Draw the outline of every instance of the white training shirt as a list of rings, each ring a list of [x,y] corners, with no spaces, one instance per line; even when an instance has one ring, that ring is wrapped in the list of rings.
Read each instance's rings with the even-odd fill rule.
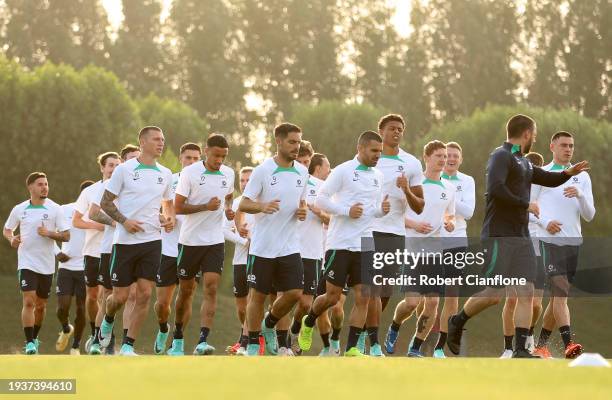
[[[301,248],[300,252],[303,259],[309,259],[320,260],[324,258],[324,244],[325,236],[324,225],[319,217],[315,215],[312,211],[308,210],[306,220],[299,222],[299,231]],[[306,202],[310,205],[314,205],[318,193],[324,182],[324,181],[310,175],[307,184],[307,193]]]
[[[68,261],[64,263],[58,263],[58,268],[61,269],[61,268],[74,271],[80,271],[84,270],[84,259],[82,251],[85,241],[85,230],[77,228],[73,226],[72,222],[74,211],[74,202],[60,206],[65,219],[65,224],[69,227],[70,233],[70,241],[62,243],[61,252],[70,257]]]
[[[406,228],[406,237],[421,238],[441,237],[441,231],[445,230],[444,223],[446,214],[450,216],[455,215],[455,187],[451,184],[444,180],[432,180],[427,178],[423,180],[423,189],[425,204],[423,211],[418,215],[409,209],[406,215],[408,218],[417,222],[427,222],[433,227],[432,231],[428,234],[422,234],[413,229]]]
[[[361,238],[372,238],[372,230],[375,218],[382,217],[382,191],[384,176],[376,167],[367,167],[359,162],[356,156],[354,159],[344,162],[335,168],[323,184],[318,194],[315,205],[331,215],[326,244],[326,250],[338,250],[361,251]],[[357,203],[362,203],[363,213],[360,218],[354,219],[349,216],[350,207]]]
[[[277,165],[273,158],[269,158],[253,170],[249,181],[242,196],[254,201],[265,203],[280,199],[279,210],[273,214],[255,213],[255,223],[251,232],[251,241],[249,254],[266,258],[275,258],[297,253],[300,253],[300,244],[296,212],[300,205],[300,201],[306,199],[307,182],[309,175],[307,169],[301,164],[294,161],[292,167],[284,168]]]
[[[467,233],[467,222],[473,215],[475,207],[475,180],[470,176],[458,171],[455,175],[450,176],[443,173],[441,177],[444,183],[452,184],[455,188],[455,227],[453,231],[449,232],[445,229],[441,229],[440,236],[446,238],[452,238],[443,241],[449,243],[449,248],[464,247],[468,246]]]
[[[408,202],[404,193],[396,184],[397,180],[402,174],[406,176],[410,187],[420,186],[424,178],[420,161],[409,153],[399,149],[398,156],[382,155],[375,167],[384,174],[383,189],[383,197],[388,194],[391,207],[390,212],[386,215],[380,218],[374,220],[373,231],[379,232],[390,233],[403,236],[405,235],[404,216],[407,208],[409,208]]]
[[[540,242],[538,237],[539,233],[538,225],[539,221],[537,217],[533,214],[529,213],[528,231],[531,238],[535,253],[536,256],[541,256],[540,247]],[[533,202],[539,190],[537,187],[540,185],[531,185],[530,194],[530,201]]]
[[[36,230],[43,224],[50,231],[57,231],[62,232],[67,231],[71,228],[66,223],[65,217],[60,205],[49,199],[45,199],[43,205],[32,205],[29,200],[24,201],[13,208],[5,224],[5,228],[14,231],[19,227],[21,243],[18,249],[18,270],[27,269],[42,274],[53,274],[55,271],[55,265],[54,240],[49,238],[40,236]]]
[[[592,220],[595,214],[595,210],[590,177],[587,172],[583,172],[571,178],[562,185],[553,188],[534,185],[537,189],[532,192],[531,201],[537,202],[540,209],[538,236],[543,242],[567,245],[578,245],[582,244],[581,218],[588,222]],[[551,220],[556,220],[562,223],[560,232],[554,235],[549,233],[546,228]],[[563,194],[564,189],[571,186],[578,188],[578,197],[568,198]],[[549,171],[560,171],[569,167],[550,163],[542,168]]]
[[[234,192],[235,171],[223,164],[218,171],[210,171],[205,168],[204,161],[200,161],[183,169],[175,193],[186,198],[186,203],[196,205],[208,203],[212,198],[217,197],[221,203],[218,209],[214,211],[201,211],[196,213],[183,215],[184,217],[179,236],[179,243],[188,246],[206,246],[224,243],[224,224],[223,219],[225,212],[225,197]]]
[[[158,163],[152,166],[141,164],[136,157],[116,167],[106,189],[117,196],[115,203],[118,209],[126,218],[140,221],[145,232],[129,233],[121,224],[117,224],[113,240],[113,244],[137,244],[161,240],[160,213],[162,200],[172,200],[171,195],[172,174],[170,170]]]
[[[178,257],[178,243],[180,231],[184,217],[183,215],[176,215],[176,222],[174,227],[172,231],[167,232],[163,229],[161,230],[162,246],[162,255],[175,258]],[[180,175],[180,172],[172,174],[171,197],[174,200],[177,187]]]
[[[104,224],[104,231],[103,236],[100,247],[100,254],[111,254],[112,252],[113,240],[116,227]],[[102,184],[99,191],[96,195],[92,203],[98,206],[100,206],[104,193],[108,185],[108,180]],[[107,214],[102,210],[100,211],[105,215]],[[115,202],[116,205],[116,199]]]
[[[225,239],[234,243],[235,247],[232,265],[246,265],[247,263],[248,253],[249,249],[247,245],[248,239],[240,236],[236,227],[234,220],[230,221],[225,218],[224,221],[225,222],[224,231]],[[244,220],[247,229],[252,230],[255,218],[254,214],[244,213]],[[232,209],[234,212],[238,212],[239,203],[243,196],[240,196],[233,200]]]
[[[80,194],[74,205],[75,210],[83,215],[82,219],[85,221],[91,221],[89,218],[89,210],[90,206],[97,196],[100,190],[102,190],[103,182],[100,180],[84,189]],[[100,248],[104,233],[96,229],[85,229],[85,243],[83,249],[83,255],[99,258],[100,256]]]

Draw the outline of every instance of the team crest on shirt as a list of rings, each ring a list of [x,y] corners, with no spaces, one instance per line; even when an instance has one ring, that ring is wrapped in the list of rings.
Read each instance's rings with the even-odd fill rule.
[[[41,219],[45,220],[48,220],[49,216],[49,215],[45,213],[44,215],[43,213],[43,218]]]
[[[375,187],[379,187],[379,182],[377,178],[374,178],[373,181],[373,186]]]
[[[226,180],[222,180],[221,185],[224,190],[227,186],[227,182]]]
[[[463,186],[459,185],[457,187],[457,192],[461,192],[462,191],[462,187]]]
[[[157,184],[159,185],[163,184],[164,179],[162,178],[164,177],[159,176],[157,180]]]
[[[313,197],[316,193],[317,192],[313,189],[310,190],[310,195],[313,195]]]
[[[398,165],[397,168],[397,172],[402,173],[404,172],[404,166],[402,165]]]
[[[303,180],[302,178],[298,178],[296,181],[296,187],[303,187],[304,183],[303,185]]]
[[[442,200],[446,200],[447,196],[445,192],[442,192],[441,195],[440,199]]]
[[[578,177],[574,176],[572,179],[572,180],[574,183],[578,183],[579,179],[578,181]]]

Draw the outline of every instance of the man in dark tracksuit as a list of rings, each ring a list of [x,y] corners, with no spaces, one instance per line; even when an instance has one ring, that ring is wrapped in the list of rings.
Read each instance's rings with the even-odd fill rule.
[[[528,216],[530,212],[539,217],[539,209],[537,203],[530,203],[531,183],[549,187],[556,187],[566,182],[570,177],[588,169],[588,163],[583,161],[562,172],[549,172],[532,165],[523,155],[529,152],[537,136],[536,125],[532,119],[523,115],[516,115],[509,120],[506,127],[508,140],[491,154],[487,166],[486,212],[481,234],[486,250],[485,277],[489,278],[498,275],[511,278],[525,278],[527,285],[512,286],[517,292],[517,305],[514,318],[515,326],[515,348],[513,356],[519,358],[534,357],[525,348],[525,343],[531,323],[532,305],[536,272],[536,259],[528,228]],[[459,353],[462,330],[468,319],[489,307],[499,303],[505,293],[504,285],[488,287],[468,299],[460,313],[449,318],[447,345],[454,354]]]

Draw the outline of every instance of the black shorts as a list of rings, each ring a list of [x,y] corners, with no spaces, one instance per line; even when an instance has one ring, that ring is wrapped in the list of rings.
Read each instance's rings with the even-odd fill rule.
[[[36,291],[36,295],[40,298],[47,299],[50,295],[53,278],[53,274],[41,274],[28,269],[20,269],[18,272],[19,284],[22,292],[31,291]]]
[[[567,296],[568,294],[564,288],[558,287],[551,278],[557,276],[565,276],[570,284],[575,277],[578,265],[579,246],[565,245],[557,245],[540,241],[541,245],[541,252],[542,262],[545,272],[549,279],[550,288],[553,296]]]
[[[246,297],[248,294],[247,271],[247,266],[244,264],[233,265],[233,292],[235,297],[240,298]]]
[[[88,287],[98,287],[98,273],[100,262],[100,258],[84,255],[84,264],[85,282]]]
[[[224,259],[224,243],[218,244],[203,246],[190,246],[179,244],[179,253],[177,258],[178,272],[179,279],[185,280],[194,279],[198,272],[206,273],[211,272],[222,274]]]
[[[445,285],[438,280],[446,277],[446,270],[442,262],[442,254],[438,253],[436,255],[419,260],[413,268],[404,268],[404,274],[414,283],[401,286],[401,291],[405,293],[417,293],[421,295],[443,295],[445,291]]]
[[[352,287],[359,284],[369,284],[372,280],[372,265],[373,251],[328,250],[325,255],[324,270],[324,280],[328,281],[336,286],[344,288],[345,286]]]
[[[303,294],[308,295],[314,296],[316,294],[319,281],[319,276],[321,269],[321,261],[319,260],[302,258],[302,262],[304,270],[304,283]]]
[[[151,281],[155,281],[155,277],[160,265],[161,253],[161,240],[154,241],[136,244],[114,244],[111,259],[111,280],[113,287],[128,287],[139,279],[145,279]]]
[[[406,240],[405,236],[382,232],[374,232],[373,233],[375,253],[387,253],[396,254],[397,251],[403,252],[406,246]],[[398,264],[394,262],[388,263],[384,262],[381,269],[375,268],[375,274],[381,275],[384,278],[397,278],[400,273],[402,265]],[[380,296],[385,297],[390,297],[393,292],[394,286],[385,283],[381,285],[375,285],[374,287],[380,288]]]
[[[326,280],[320,278],[318,282],[317,288],[316,290],[315,297],[318,296],[322,295],[326,293]],[[350,288],[346,285],[345,285],[342,290],[342,294],[346,296],[348,295]],[[325,269],[323,266],[320,269],[319,277],[324,277],[324,273]]]
[[[500,275],[504,278],[525,278],[527,282],[535,283],[537,271],[536,257],[531,238],[527,237],[493,237],[487,238],[484,242],[485,262],[483,266],[482,276],[490,278]],[[491,286],[489,287],[500,288],[505,287],[502,285]]]
[[[105,289],[110,290],[112,289],[112,285],[110,273],[111,253],[102,253],[100,259],[99,269],[97,279],[98,284],[104,287]]]
[[[299,253],[296,253],[275,258],[266,258],[253,255],[248,255],[247,272],[247,279],[249,286],[266,295],[271,293],[273,289],[282,292],[295,289],[303,289],[304,283],[304,276],[302,260]]]
[[[161,259],[160,265],[156,275],[156,287],[166,287],[178,284],[177,259],[176,257],[170,257],[162,254]]]
[[[85,278],[84,271],[77,271],[60,268],[57,273],[56,290],[56,294],[59,296],[74,296],[78,299],[85,299],[86,295]]]
[[[453,259],[452,263],[443,262],[444,278],[459,278],[463,276],[463,271],[466,266],[465,260],[465,256],[467,252],[467,247],[459,247],[455,248],[449,249],[443,251],[443,260],[445,261]],[[460,293],[460,289],[461,285],[445,285],[441,294],[442,294],[448,297],[458,297]]]
[[[545,267],[541,256],[536,256],[536,263],[537,267],[536,272],[536,276],[534,284],[534,288],[537,290],[543,290],[545,286]]]

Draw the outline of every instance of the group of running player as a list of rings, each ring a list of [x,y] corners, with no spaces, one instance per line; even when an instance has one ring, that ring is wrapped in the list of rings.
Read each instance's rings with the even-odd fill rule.
[[[224,263],[226,239],[234,243],[233,278],[237,314],[242,328],[237,342],[226,349],[230,354],[294,356],[310,350],[316,325],[324,345],[320,356],[340,356],[340,333],[344,320],[344,302],[350,290],[354,295],[344,356],[365,356],[368,338],[370,357],[395,353],[401,324],[416,313],[417,324],[406,355],[423,358],[422,345],[439,319],[439,333],[433,356],[445,359],[444,346],[459,355],[463,328],[468,319],[506,297],[503,315],[505,347],[502,357],[551,357],[546,344],[553,329],[558,328],[565,345],[565,356],[572,359],[583,351],[572,338],[567,300],[581,241],[580,218],[590,221],[595,213],[587,162],[571,164],[575,141],[569,132],[557,132],[551,140],[552,161],[543,167],[543,156],[529,152],[538,132],[534,120],[521,114],[507,121],[507,141],[492,153],[487,166],[486,213],[481,236],[486,250],[485,276],[500,275],[526,278],[526,284],[508,287],[489,287],[469,298],[459,312],[460,287],[448,285],[402,284],[403,299],[397,304],[382,346],[378,337],[381,315],[393,294],[393,285],[374,285],[373,253],[428,250],[454,255],[468,252],[467,221],[472,217],[475,205],[475,179],[459,171],[464,155],[459,143],[428,142],[423,149],[424,172],[418,159],[400,148],[406,126],[401,116],[389,113],[378,121],[378,131],[365,131],[357,138],[357,156],[331,169],[327,156],[315,152],[296,124],[284,123],[274,127],[276,154],[256,167],[244,167],[238,172],[240,196],[234,199],[235,171],[224,163],[230,148],[224,135],[210,134],[204,148],[189,142],[180,147],[181,171],[175,174],[157,162],[164,149],[164,134],[159,127],[145,126],[138,135],[139,146],[126,145],[120,153],[106,152],[97,157],[103,179],[83,182],[76,202],[60,206],[48,198],[48,179],[43,172],[32,172],[25,181],[31,197],[13,208],[4,227],[4,236],[18,252],[19,281],[23,297],[22,323],[26,340],[24,354],[38,354],[39,337],[57,261],[57,317],[62,327],[55,348],[62,353],[72,339],[70,354],[79,355],[87,319],[92,331],[84,346],[87,354],[114,354],[114,318],[123,307],[121,355],[135,355],[134,343],[146,318],[155,287],[154,311],[160,326],[153,347],[154,354],[182,355],[186,352],[183,333],[191,317],[193,298],[199,284],[204,291],[200,311],[200,336],[192,354],[206,356],[216,351],[208,342],[217,306],[217,294]],[[426,258],[411,269],[394,261],[383,266],[381,274],[389,279],[407,274],[449,278],[461,276],[463,269]],[[537,346],[533,337],[534,327],[540,316],[545,283],[552,289]],[[74,325],[68,321],[72,298],[76,304]],[[169,323],[174,304],[174,322],[171,341]],[[440,298],[445,302],[438,314]]]

